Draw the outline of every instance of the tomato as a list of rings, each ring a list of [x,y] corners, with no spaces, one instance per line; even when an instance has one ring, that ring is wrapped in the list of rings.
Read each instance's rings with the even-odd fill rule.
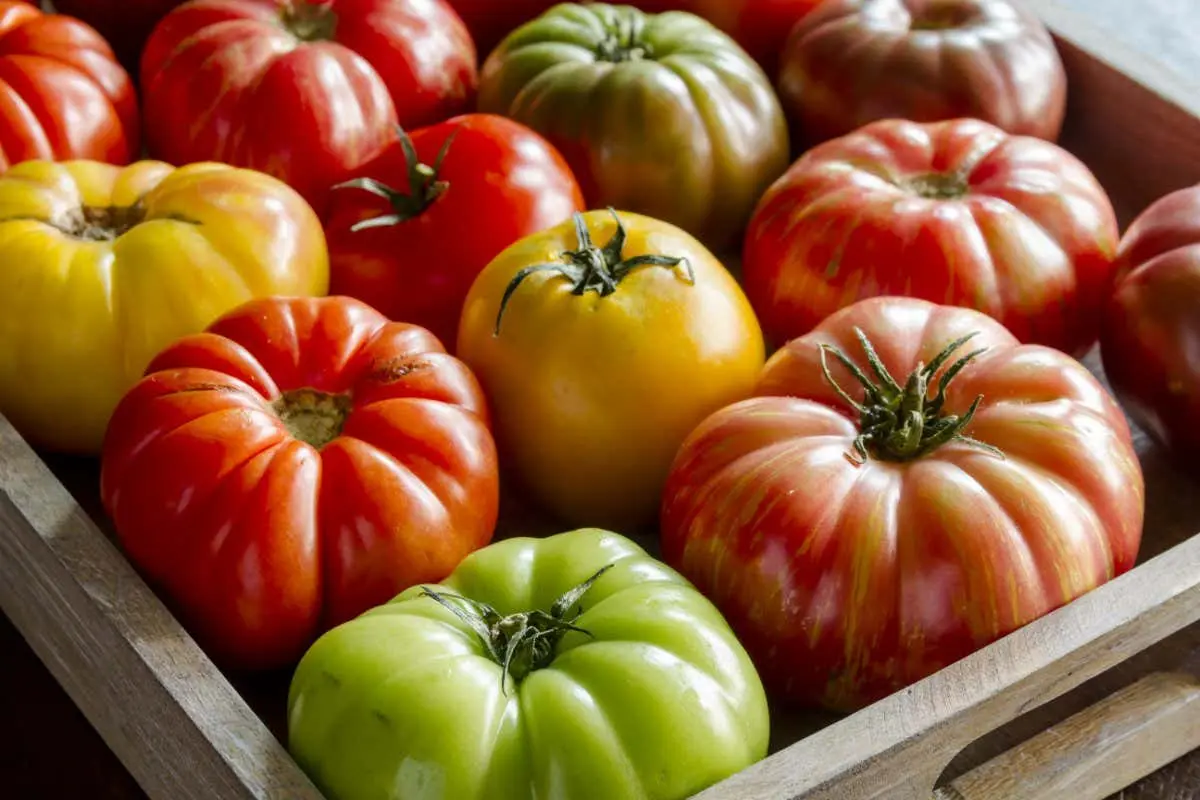
[[[794,123],[797,137],[810,144],[841,136],[875,120],[894,118],[928,122],[968,117],[987,121],[1013,134],[1057,140],[1064,120],[1067,83],[1064,67],[1049,32],[1034,13],[1005,0],[829,0],[793,28],[781,58],[778,87],[783,104]]]
[[[527,238],[504,251],[478,277],[466,298],[458,339],[458,355],[476,371],[492,405],[502,460],[508,472],[544,509],[572,524],[598,524],[622,530],[653,521],[671,458],[689,431],[713,410],[748,395],[764,359],[764,343],[753,312],[733,277],[700,243],[676,227],[639,215],[596,211]]]
[[[809,331],[829,314],[862,298],[883,295],[904,295],[981,310],[999,320],[1020,339],[1080,355],[1096,342],[1101,308],[1110,288],[1119,233],[1114,210],[1102,187],[1083,164],[1059,146],[1031,137],[1014,137],[981,121],[961,120],[924,124],[895,120],[878,122],[807,152],[764,196],[747,231],[743,257],[744,285],[769,337],[778,344]]]
[[[788,165],[788,129],[776,96],[761,69],[726,35],[696,16],[684,14],[647,15],[631,6],[561,4],[515,32],[489,56],[481,75],[479,109],[511,117],[542,133],[563,153],[581,185],[589,208],[612,206],[672,223],[720,249],[738,238],[759,196]]]
[[[102,37],[84,22],[63,15],[45,14],[27,3],[0,0],[0,82],[6,87],[0,102],[0,172],[21,161],[37,159],[55,160],[90,159],[125,165],[139,152],[140,121],[133,82]]]
[[[1148,207],[1128,229],[1119,251],[1117,284],[1105,311],[1101,348],[1105,373],[1128,411],[1153,437],[1179,455],[1189,457],[1200,444],[1200,371],[1194,355],[1200,342],[1200,186],[1175,191]]]
[[[320,295],[328,288],[328,258],[319,220],[298,195],[281,182],[260,173],[214,164],[196,164],[177,169],[159,162],[143,161],[124,168],[89,161],[26,161],[0,177],[0,347],[0,410],[27,439],[48,450],[98,454],[111,411],[160,349],[178,337],[200,331],[220,315],[252,297],[275,294]]]
[[[791,342],[769,360],[751,399],[725,408],[705,420],[681,447],[664,494],[661,534],[664,558],[718,604],[754,659],[769,691],[782,699],[846,710],[860,707],[928,675],[1132,568],[1141,541],[1145,484],[1122,411],[1087,369],[1067,355],[1038,345],[1022,345],[996,321],[969,309],[893,297],[865,300],[833,315],[812,332]]]
[[[579,186],[560,155],[542,137],[518,123],[493,115],[471,114],[413,132],[411,139],[404,131],[383,154],[355,174],[359,176],[334,194],[325,225],[331,259],[331,292],[362,298],[387,316],[427,327],[450,347],[454,344],[463,301],[475,277],[498,253],[521,238],[569,220],[574,212],[584,210]]]
[[[780,60],[791,30],[820,4],[821,0],[688,0],[674,3],[686,10],[704,17],[732,36],[763,68],[772,79],[779,74]]]
[[[182,4],[185,0],[54,0],[54,6],[57,12],[78,18],[93,26],[110,43],[123,65],[132,72],[136,72],[143,47],[155,24],[174,8]]]
[[[171,603],[202,646],[220,662],[244,669],[292,665],[321,630],[348,620],[415,583],[444,579],[466,555],[492,539],[497,515],[499,488],[494,442],[489,431],[484,397],[474,376],[425,329],[388,320],[367,305],[349,298],[264,298],[239,306],[200,334],[182,338],[161,352],[116,409],[104,444],[101,498],[129,558]]]
[[[442,585],[417,587],[320,638],[299,663],[289,691],[288,739],[296,759],[330,800],[372,800],[385,797],[425,800],[571,798],[575,800],[682,800],[765,757],[768,739],[768,711],[762,686],[749,659],[715,608],[682,578],[625,537],[588,528],[541,539],[508,539],[472,554]]]
[[[283,179],[298,190],[320,213],[331,188],[390,144],[396,123],[409,128],[421,127],[465,111],[473,101],[477,80],[475,50],[464,24],[442,0],[194,0],[170,13],[153,32],[140,63],[145,104],[156,112],[147,116],[146,134],[151,153],[173,163],[216,160],[260,170]]]

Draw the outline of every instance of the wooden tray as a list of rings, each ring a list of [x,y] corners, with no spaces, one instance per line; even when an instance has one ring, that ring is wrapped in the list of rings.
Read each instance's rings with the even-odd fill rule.
[[[1140,563],[1137,569],[919,683],[849,717],[775,711],[771,757],[698,796],[702,800],[912,798],[948,800],[1102,800],[1200,746],[1200,477],[1182,474],[1138,431],[1138,446],[1147,480],[1147,517]],[[129,565],[108,536],[96,493],[97,467],[93,462],[41,458],[0,416],[0,607],[148,795],[156,800],[219,800],[249,798],[320,800],[320,795],[282,747],[288,675],[225,676],[214,666]],[[1049,0],[1029,0],[1055,32],[1070,78],[1070,110],[1062,143],[1088,163],[1112,196],[1124,225],[1158,196],[1200,182],[1200,102],[1155,65],[1115,48],[1113,42]],[[1164,800],[1200,797],[1200,768],[1177,794],[1159,795]],[[1095,354],[1087,362],[1100,374]]]

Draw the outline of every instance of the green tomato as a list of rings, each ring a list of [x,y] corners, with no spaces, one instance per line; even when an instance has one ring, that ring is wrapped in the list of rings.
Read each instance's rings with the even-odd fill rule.
[[[417,587],[322,636],[301,660],[291,684],[288,719],[290,752],[330,800],[682,800],[765,757],[768,741],[768,708],[761,682],[749,658],[718,611],[683,578],[623,536],[589,528],[542,539],[508,539],[473,553],[441,586]]]
[[[722,249],[736,242],[760,197],[789,164],[788,130],[784,113],[768,77],[734,40],[698,16],[683,12],[648,14],[628,5],[563,3],[513,32],[486,60],[480,77],[479,110],[510,117],[538,131],[560,150],[579,180],[590,208],[613,207],[667,221],[702,239],[710,248]]]

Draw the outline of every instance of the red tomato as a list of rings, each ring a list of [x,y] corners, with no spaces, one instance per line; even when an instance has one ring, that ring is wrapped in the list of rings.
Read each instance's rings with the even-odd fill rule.
[[[0,100],[0,172],[21,161],[86,159],[126,165],[139,153],[140,123],[134,86],[127,72],[119,65],[111,48],[95,30],[83,22],[64,15],[45,14],[28,3],[0,0],[0,82],[5,88]]]
[[[101,497],[130,560],[158,587],[213,657],[237,667],[268,668],[291,664],[319,632],[386,601],[413,584],[442,580],[467,555],[492,539],[498,508],[498,469],[482,391],[468,367],[445,353],[429,331],[390,321],[358,300],[333,298],[253,300],[214,323],[207,332],[182,339],[162,352],[119,405],[109,426],[102,459]]]
[[[74,16],[93,26],[111,45],[122,63],[128,70],[136,72],[143,47],[155,24],[171,10],[182,4],[185,0],[54,0],[54,8],[60,13]]]
[[[152,155],[174,164],[210,160],[261,170],[291,184],[321,212],[330,188],[376,155],[390,142],[396,122],[408,128],[424,126],[464,111],[472,104],[477,83],[476,52],[465,26],[444,0],[192,0],[169,14],[152,33],[140,65],[145,105],[155,111],[147,116],[147,138]]]
[[[663,556],[717,604],[752,655],[769,689],[782,698],[842,710],[857,708],[918,680],[1132,568],[1139,548],[1144,512],[1144,482],[1127,424],[1118,405],[1079,361],[1045,347],[1021,344],[996,322],[972,310],[895,297],[866,300],[833,315],[810,334],[789,343],[767,363],[753,398],[726,408],[703,422],[684,444],[674,463],[664,496],[662,531]],[[870,365],[859,329],[878,352],[878,365]],[[872,388],[869,392],[836,353],[842,353]]]
[[[879,295],[903,295],[978,309],[999,320],[1022,341],[1048,345],[1077,355],[1086,351],[1097,339],[1100,312],[1110,287],[1119,233],[1113,207],[1099,183],[1083,164],[1058,146],[1032,137],[1013,137],[986,123],[970,119],[924,124],[895,120],[878,122],[807,152],[763,197],[749,226],[744,249],[744,285],[769,337],[779,343],[810,330],[829,314],[858,300]]]
[[[580,188],[561,155],[539,135],[522,124],[497,116],[474,114],[453,119],[400,137],[374,161],[355,173],[361,177],[333,194],[325,227],[331,255],[332,293],[359,297],[390,317],[426,327],[450,346],[455,342],[463,302],[476,276],[501,251],[522,238],[570,219],[574,212],[585,210]]]
[[[1101,339],[1101,351],[1106,375],[1133,418],[1158,440],[1179,454],[1191,457],[1200,445],[1200,348],[1200,186],[1176,191],[1150,206],[1129,228],[1119,250],[1117,286],[1106,309]]]
[[[990,122],[1012,133],[1056,140],[1065,116],[1066,80],[1065,70],[1048,30],[1032,12],[1003,0],[828,0],[792,30],[783,54],[778,86],[781,100],[796,126],[795,136],[812,144],[842,135],[875,120],[894,118],[923,122],[970,117]]]

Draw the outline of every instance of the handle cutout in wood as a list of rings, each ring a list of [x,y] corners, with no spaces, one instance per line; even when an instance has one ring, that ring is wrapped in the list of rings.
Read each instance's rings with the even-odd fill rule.
[[[935,792],[935,800],[1096,800],[1104,800],[1179,758],[1200,747],[1200,677],[1185,673],[1154,673],[960,777]]]

